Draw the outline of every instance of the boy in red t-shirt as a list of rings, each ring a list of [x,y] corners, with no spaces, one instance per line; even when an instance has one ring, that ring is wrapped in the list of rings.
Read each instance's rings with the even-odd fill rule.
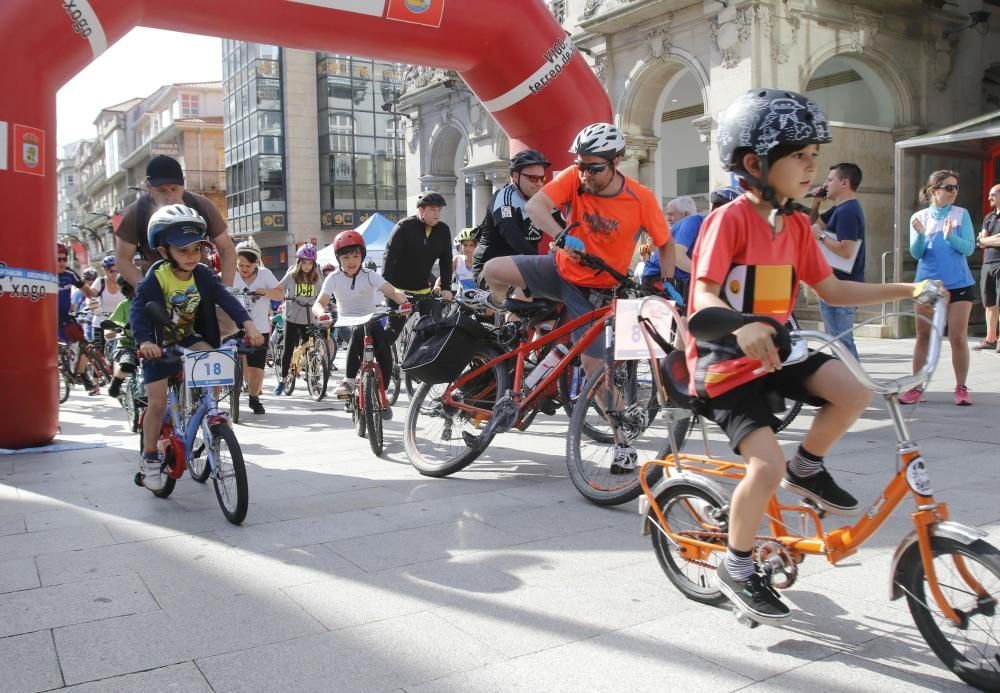
[[[688,370],[692,373],[691,394],[705,401],[708,416],[719,424],[747,465],[747,474],[732,493],[727,555],[716,571],[719,589],[740,609],[757,621],[775,621],[789,616],[789,608],[755,568],[752,553],[756,531],[764,517],[766,504],[779,485],[809,498],[829,512],[846,516],[856,514],[859,505],[852,495],[838,486],[823,466],[823,458],[866,408],[871,396],[840,361],[826,354],[813,353],[805,361],[783,368],[769,325],[753,322],[718,340],[691,340],[687,347]],[[806,194],[817,170],[819,145],[831,142],[828,120],[816,104],[798,93],[758,88],[739,97],[720,117],[718,135],[721,164],[742,179],[745,194],[707,216],[694,250],[690,313],[709,307],[722,307],[745,313],[765,314],[785,323],[794,305],[799,281],[807,283],[829,305],[864,305],[913,297],[913,284],[869,284],[838,280],[819,251],[806,216],[795,210],[791,201]],[[794,457],[787,462],[774,434],[778,420],[761,405],[765,392],[775,390],[783,396],[821,407]]]

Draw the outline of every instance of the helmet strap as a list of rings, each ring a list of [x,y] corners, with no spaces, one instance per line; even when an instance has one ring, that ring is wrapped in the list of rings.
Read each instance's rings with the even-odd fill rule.
[[[517,182],[515,182],[515,187],[519,193],[525,200],[529,199],[529,196],[525,194],[523,190],[520,185],[521,176],[519,171],[514,171],[517,175]]]

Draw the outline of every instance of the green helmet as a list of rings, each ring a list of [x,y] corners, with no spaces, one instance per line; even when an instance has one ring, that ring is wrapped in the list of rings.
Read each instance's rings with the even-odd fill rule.
[[[462,229],[459,233],[456,238],[456,243],[461,243],[467,241],[475,241],[474,233],[474,229],[470,227]]]

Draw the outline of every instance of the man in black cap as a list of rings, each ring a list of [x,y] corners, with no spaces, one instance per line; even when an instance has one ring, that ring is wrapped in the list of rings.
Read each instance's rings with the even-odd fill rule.
[[[218,209],[208,198],[185,190],[183,171],[178,161],[166,155],[157,155],[150,160],[146,168],[146,192],[139,195],[138,199],[124,210],[122,220],[116,232],[116,247],[115,254],[120,274],[133,288],[141,281],[145,272],[152,263],[160,259],[155,249],[148,248],[147,235],[148,220],[156,209],[171,204],[184,204],[196,210],[207,222],[207,237],[217,248],[224,286],[232,286],[236,264],[235,246],[227,231],[227,226]],[[142,258],[141,272],[134,267],[133,259],[138,248]]]

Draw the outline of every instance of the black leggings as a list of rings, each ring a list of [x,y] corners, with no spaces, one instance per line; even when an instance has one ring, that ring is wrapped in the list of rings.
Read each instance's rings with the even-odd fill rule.
[[[392,342],[387,336],[380,321],[370,323],[371,334],[373,338],[375,350],[375,357],[381,371],[384,385],[389,385],[393,364],[391,348]],[[346,377],[352,379],[356,377],[360,369],[363,356],[365,325],[360,325],[353,328],[346,361]]]
[[[294,349],[301,343],[307,339],[307,325],[291,323],[286,320],[284,324],[283,345],[281,370],[282,381],[287,375],[289,370]]]

